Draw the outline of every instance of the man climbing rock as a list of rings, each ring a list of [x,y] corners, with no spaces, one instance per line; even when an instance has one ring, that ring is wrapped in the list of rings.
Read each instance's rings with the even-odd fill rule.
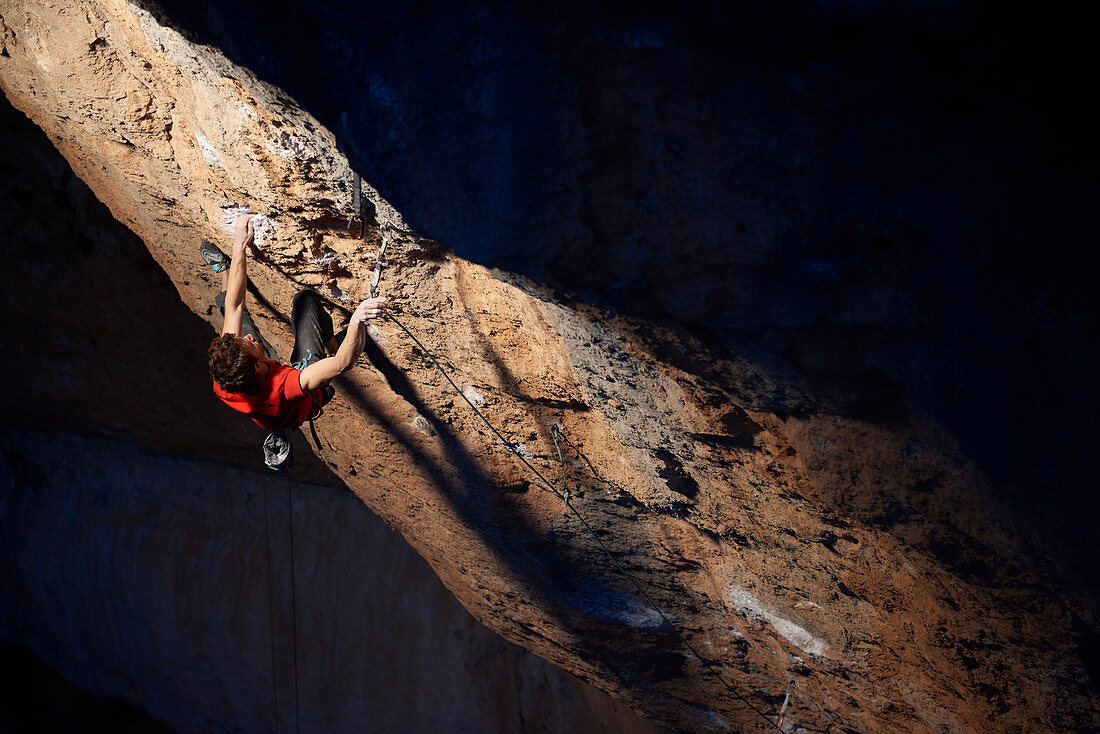
[[[281,364],[270,345],[260,336],[244,304],[247,287],[247,247],[255,247],[253,214],[238,217],[234,226],[234,245],[230,259],[209,242],[203,242],[200,251],[203,258],[222,279],[222,290],[216,301],[224,316],[222,333],[212,341],[208,354],[214,393],[231,408],[247,415],[260,426],[273,432],[265,443],[265,456],[271,468],[284,468],[289,461],[289,443],[284,432],[315,418],[334,393],[330,381],[350,369],[364,348],[367,338],[365,320],[380,316],[386,308],[385,298],[372,298],[362,301],[351,315],[345,334],[340,342],[334,337],[332,321],[317,294],[308,290],[301,291],[294,297],[291,318],[295,341],[290,366]]]

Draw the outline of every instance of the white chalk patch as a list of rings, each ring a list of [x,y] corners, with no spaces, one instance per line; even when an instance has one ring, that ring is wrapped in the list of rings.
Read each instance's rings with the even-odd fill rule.
[[[337,300],[342,302],[346,302],[350,300],[350,296],[348,292],[344,291],[337,286],[334,285],[329,287],[329,295],[332,299]]]
[[[418,413],[413,420],[413,427],[418,431],[430,437],[434,437],[436,432],[429,421],[422,415]]]
[[[195,134],[196,140],[202,154],[203,159],[206,164],[213,166],[221,166],[221,160],[216,150],[207,137],[200,131],[196,129]]]
[[[234,226],[240,215],[253,213],[249,207],[230,202],[221,206],[223,214],[220,226],[223,231],[232,236],[234,232]],[[262,244],[273,237],[275,230],[274,225],[269,218],[261,214],[256,214],[252,221],[255,235],[254,239],[257,246]]]
[[[273,138],[265,142],[265,146],[269,151],[285,159],[294,161],[315,158],[316,154],[311,147],[298,138],[285,132],[281,132]]]
[[[317,265],[326,270],[338,261],[339,257],[336,252],[327,252],[318,257],[309,259],[310,263]]]
[[[485,397],[480,393],[471,385],[466,385],[461,393],[476,407],[483,407],[485,403]]]
[[[241,116],[246,119],[255,121],[259,119],[257,113],[250,107],[238,101],[235,103],[235,107]]]
[[[44,40],[39,35],[29,34],[25,39],[35,57],[36,63],[44,70],[48,72],[52,70],[53,66],[51,56]]]
[[[521,456],[527,459],[536,459],[535,455],[528,449],[524,443],[509,443],[507,446]]]
[[[763,603],[747,591],[735,585],[731,585],[729,591],[730,602],[740,613],[751,619],[763,620],[771,624],[774,629],[794,646],[811,655],[818,656],[824,656],[826,646],[824,641],[814,635],[804,628],[768,609]]]

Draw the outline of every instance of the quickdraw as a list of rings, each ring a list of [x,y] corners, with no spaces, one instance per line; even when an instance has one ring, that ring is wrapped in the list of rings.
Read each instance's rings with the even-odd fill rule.
[[[389,225],[383,225],[380,230],[382,242],[376,257],[376,264],[371,281],[369,293],[371,298],[375,298],[379,284],[384,263],[384,256],[389,240]]]

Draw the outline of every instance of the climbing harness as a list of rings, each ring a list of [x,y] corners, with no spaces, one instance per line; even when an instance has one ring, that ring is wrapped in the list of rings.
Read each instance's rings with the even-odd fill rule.
[[[297,362],[293,363],[291,366],[295,369],[300,371],[305,369],[310,363],[312,359],[313,354],[311,349],[307,348],[307,355],[301,359]]]
[[[293,461],[293,449],[288,429],[269,432],[263,443],[264,463],[268,468],[278,472],[290,472]],[[314,422],[323,412],[323,407],[333,396],[335,389],[330,385],[326,385],[308,392],[311,402],[310,417],[308,421],[310,432],[319,453],[324,449],[317,433]],[[293,368],[300,371],[305,369],[313,360],[312,350],[307,348],[307,355],[297,362],[291,364]],[[321,391],[323,397],[319,401],[316,396],[317,389]]]

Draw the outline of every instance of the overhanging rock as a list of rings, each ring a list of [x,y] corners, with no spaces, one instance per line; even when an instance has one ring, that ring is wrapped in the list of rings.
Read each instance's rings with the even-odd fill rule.
[[[337,309],[363,298],[382,238],[389,240],[383,287],[397,314],[508,441],[550,481],[569,488],[575,508],[705,662],[688,652],[658,613],[609,560],[586,527],[485,427],[424,354],[390,321],[371,329],[378,348],[344,379],[321,424],[326,462],[356,495],[404,535],[472,614],[502,635],[674,726],[698,731],[767,730],[792,679],[788,724],[821,731],[1018,730],[1062,726],[1066,710],[1096,717],[1095,707],[1058,683],[1082,675],[1063,627],[1038,621],[1056,604],[1028,585],[980,586],[908,542],[830,508],[830,492],[875,484],[928,509],[930,519],[964,539],[961,552],[996,565],[1013,554],[1012,539],[986,518],[975,470],[910,415],[883,425],[834,415],[753,410],[737,401],[736,385],[785,390],[747,358],[712,359],[704,344],[681,334],[605,313],[539,285],[456,258],[444,245],[420,238],[376,191],[363,185],[372,212],[361,237],[352,219],[352,172],[331,134],[287,97],[210,48],[194,45],[141,8],[119,0],[2,1],[0,80],[9,99],[44,129],[73,167],[120,220],[141,237],[189,307],[206,318],[218,284],[196,255],[200,239],[226,242],[223,223],[246,207],[267,217],[250,273],[255,290],[249,302],[261,329],[285,359],[290,350],[286,318],[296,289],[314,287]],[[671,352],[708,362],[707,371],[687,372],[672,363]],[[1025,576],[1019,565],[1006,565],[1005,579]]]

